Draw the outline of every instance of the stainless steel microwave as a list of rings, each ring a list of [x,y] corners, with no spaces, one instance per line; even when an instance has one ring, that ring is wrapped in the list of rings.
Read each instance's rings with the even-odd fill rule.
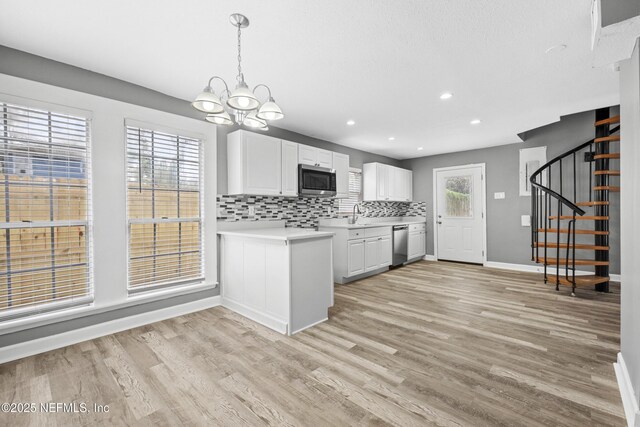
[[[310,196],[331,197],[337,195],[336,180],[336,174],[334,169],[327,168],[302,164],[298,164],[298,194],[302,196]]]

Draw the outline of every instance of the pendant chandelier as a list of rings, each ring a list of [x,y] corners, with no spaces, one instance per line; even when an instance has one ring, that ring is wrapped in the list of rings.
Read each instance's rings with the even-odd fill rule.
[[[249,20],[243,14],[235,13],[230,16],[230,23],[237,28],[238,70],[236,89],[230,91],[225,80],[217,76],[211,77],[207,85],[191,105],[197,110],[207,114],[204,120],[220,125],[231,125],[235,123],[262,130],[268,130],[267,121],[272,121],[282,119],[284,115],[272,96],[270,88],[263,84],[259,84],[250,90],[244,79],[241,66],[241,29],[249,26]],[[268,93],[268,100],[261,104],[256,95],[257,88],[264,88]],[[212,82],[220,80],[224,86],[219,97],[213,89]],[[233,121],[231,115],[235,116]]]

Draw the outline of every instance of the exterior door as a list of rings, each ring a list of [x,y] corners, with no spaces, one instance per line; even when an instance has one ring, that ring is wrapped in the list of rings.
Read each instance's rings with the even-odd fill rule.
[[[482,166],[465,166],[458,168],[448,168],[444,170],[436,170],[436,205],[437,251],[438,259],[475,263],[482,263],[484,256],[484,217],[483,208],[484,204],[483,177]]]

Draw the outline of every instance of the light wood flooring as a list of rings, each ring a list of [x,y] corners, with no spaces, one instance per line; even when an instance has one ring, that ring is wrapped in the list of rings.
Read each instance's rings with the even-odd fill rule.
[[[606,295],[579,288],[578,297],[572,298],[567,287],[557,293],[552,286],[543,284],[538,274],[518,273],[460,264],[423,261],[348,285],[337,285],[329,321],[292,337],[282,336],[221,307],[214,308],[60,349],[0,366],[0,402],[86,402],[91,409],[94,403],[109,405],[110,413],[9,415],[0,413],[0,425],[230,425],[346,426],[351,425],[458,425],[551,426],[624,425],[623,411],[612,365],[619,350],[619,288]]]

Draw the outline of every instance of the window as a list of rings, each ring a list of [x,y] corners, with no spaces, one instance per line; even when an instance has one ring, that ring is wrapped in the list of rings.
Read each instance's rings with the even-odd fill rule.
[[[202,214],[201,199],[201,141],[197,139],[135,126],[129,121],[126,126],[127,144],[127,194],[129,241],[129,268],[128,287],[131,292],[198,282],[203,280]]]
[[[354,168],[350,168],[349,173],[349,199],[339,199],[339,212],[345,214],[352,214],[354,205],[359,204],[362,200],[362,173],[360,169]]]
[[[3,220],[0,225],[0,318],[7,318],[91,302],[93,294],[91,275],[90,215],[89,144],[89,119],[0,102],[0,186],[3,196],[0,213]]]

